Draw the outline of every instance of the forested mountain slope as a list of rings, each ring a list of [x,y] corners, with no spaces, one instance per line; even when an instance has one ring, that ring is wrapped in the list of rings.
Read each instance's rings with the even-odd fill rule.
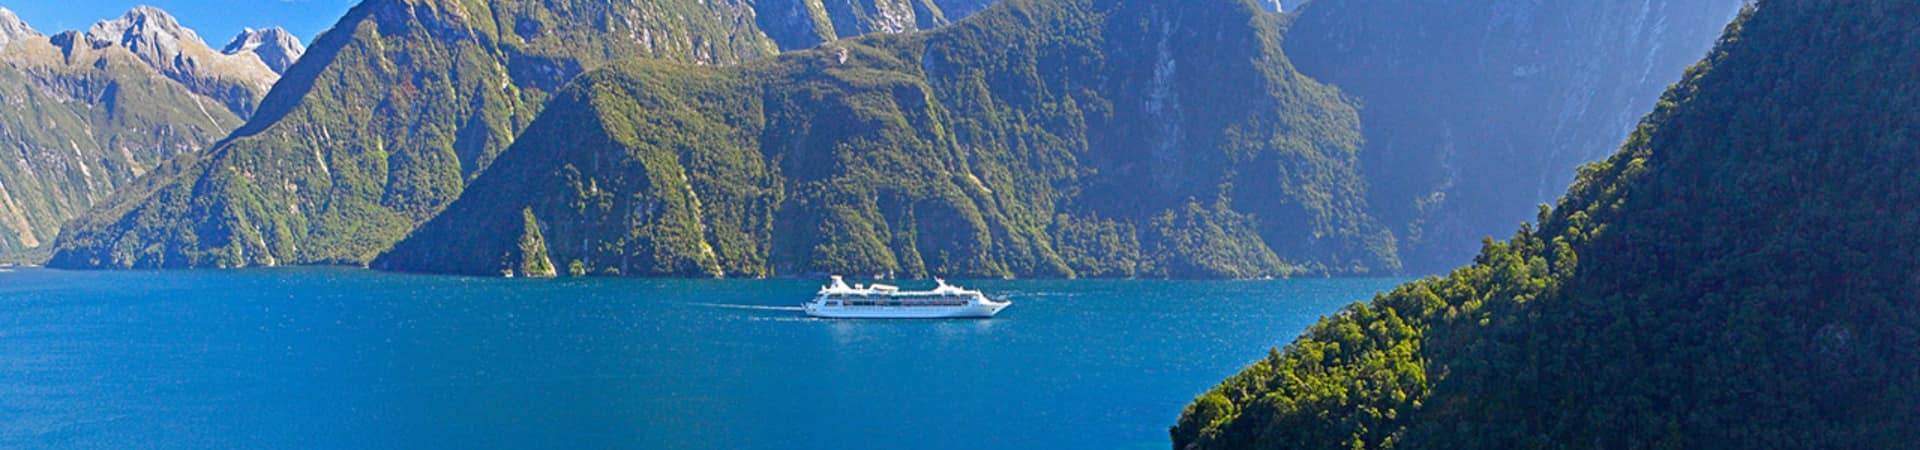
[[[117,189],[176,155],[203,149],[240,124],[277,77],[253,52],[217,53],[161,10],[140,6],[121,17],[96,23],[87,32],[69,31],[50,36],[41,35],[4,8],[0,10],[0,160],[0,243],[0,253],[17,252],[51,243],[65,221],[106,200]]]
[[[1438,273],[1469,259],[1481,237],[1501,234],[1531,217],[1537,205],[1548,202],[1571,182],[1574,167],[1609,155],[1685,67],[1702,57],[1744,0],[1547,1],[1527,0],[1316,0],[1296,10],[1298,16],[1286,36],[1286,50],[1305,74],[1337,87],[1360,102],[1366,140],[1361,160],[1377,217],[1400,238],[1401,253],[1412,272]]]
[[[927,33],[865,38],[728,69],[635,61],[585,75],[568,89],[458,202],[373,264],[386,269],[458,273],[546,275],[552,266],[562,273],[701,276],[756,276],[821,272],[910,276],[1110,276],[1251,277],[1314,273],[1391,272],[1397,268],[1391,237],[1367,216],[1356,164],[1358,117],[1336,92],[1295,72],[1279,49],[1279,17],[1247,0],[1017,0],[1003,3],[950,27]]]
[[[1472,266],[1408,285],[1324,320],[1296,341],[1196,399],[1171,431],[1177,448],[1904,448],[1920,431],[1920,302],[1920,115],[1912,113],[1919,104],[1920,3],[1892,0],[1760,0],[1659,104],[1612,158],[1584,168],[1565,198],[1505,243],[1488,242]]]
[[[620,58],[643,57],[706,64],[730,64],[771,55],[779,48],[759,27],[753,3],[742,0],[560,0],[556,1],[368,0],[353,8],[291,68],[246,125],[203,154],[171,161],[163,176],[144,183],[149,189],[127,193],[78,220],[61,237],[51,264],[62,267],[197,267],[366,262],[453,200],[534,117],[551,94],[580,72]]]

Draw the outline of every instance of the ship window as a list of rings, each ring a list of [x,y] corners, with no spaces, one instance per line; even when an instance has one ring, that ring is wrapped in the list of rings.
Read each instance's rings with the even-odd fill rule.
[[[840,306],[840,302],[838,301],[829,301],[828,303],[827,301],[827,306]]]

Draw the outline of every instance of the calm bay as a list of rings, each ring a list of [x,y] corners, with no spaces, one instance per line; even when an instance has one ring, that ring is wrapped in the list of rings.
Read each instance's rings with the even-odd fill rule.
[[[841,321],[806,318],[795,308],[820,286],[820,280],[501,279],[402,275],[351,269],[89,272],[17,269],[0,275],[0,447],[169,448],[832,448],[1167,448],[1167,427],[1194,396],[1295,336],[1320,317],[1406,280],[1400,279],[1309,279],[1254,281],[955,281],[1015,303],[995,320]],[[909,289],[932,283],[905,281]]]

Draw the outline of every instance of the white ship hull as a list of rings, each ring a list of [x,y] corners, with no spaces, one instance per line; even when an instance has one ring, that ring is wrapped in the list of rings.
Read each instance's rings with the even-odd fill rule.
[[[984,303],[953,307],[909,306],[845,306],[835,307],[819,306],[810,302],[805,308],[806,314],[813,317],[843,319],[937,319],[960,318],[991,318],[1008,305],[1007,303],[990,304]]]
[[[822,288],[816,298],[802,305],[806,314],[813,317],[841,319],[919,319],[990,318],[1008,306],[1011,302],[994,300],[978,291],[959,288],[936,278],[937,287],[929,291],[901,291],[898,287],[880,284],[848,286],[840,276],[833,276],[831,285]]]

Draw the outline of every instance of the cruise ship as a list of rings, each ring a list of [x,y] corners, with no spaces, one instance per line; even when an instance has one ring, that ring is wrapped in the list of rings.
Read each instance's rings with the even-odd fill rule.
[[[862,285],[848,285],[841,276],[831,276],[831,284],[822,288],[814,299],[802,305],[806,314],[813,317],[848,319],[928,319],[951,318],[990,318],[1008,306],[1011,302],[994,300],[976,290],[970,290],[947,284],[944,280],[936,278],[937,287],[927,291],[902,291],[896,286],[882,284]]]

